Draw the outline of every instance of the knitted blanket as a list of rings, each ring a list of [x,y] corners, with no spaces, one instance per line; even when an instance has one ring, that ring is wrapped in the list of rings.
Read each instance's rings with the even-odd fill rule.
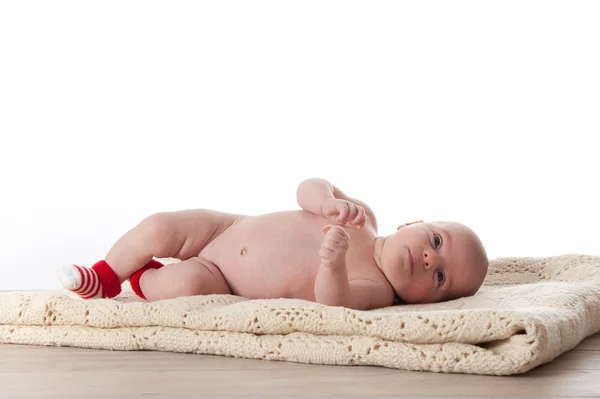
[[[116,350],[150,350],[209,354],[271,360],[336,365],[369,365],[408,370],[499,375],[523,373],[551,360],[574,347],[586,337],[600,331],[600,257],[581,255],[564,255],[545,258],[505,258],[492,260],[489,273],[480,291],[474,296],[437,304],[395,306],[371,311],[358,311],[292,299],[253,300],[227,295],[198,296],[153,302],[138,300],[128,288],[116,299],[81,300],[64,291],[14,292],[0,294],[0,343],[77,347]]]

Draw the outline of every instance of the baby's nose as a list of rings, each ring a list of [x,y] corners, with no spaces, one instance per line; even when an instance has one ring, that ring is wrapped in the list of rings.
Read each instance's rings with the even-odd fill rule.
[[[423,253],[423,265],[425,270],[429,270],[432,268],[436,267],[437,263],[437,255],[435,252],[428,250],[424,250]]]

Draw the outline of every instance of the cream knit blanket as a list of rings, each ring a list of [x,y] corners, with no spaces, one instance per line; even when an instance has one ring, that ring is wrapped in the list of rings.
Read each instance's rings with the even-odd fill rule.
[[[576,346],[583,338],[600,331],[600,257],[580,255],[565,255],[546,258],[505,258],[492,260],[490,270],[483,287],[475,296],[444,303],[423,305],[403,305],[371,311],[357,311],[290,299],[252,300],[231,296],[197,296],[151,303],[138,300],[128,289],[115,299],[81,300],[66,292],[15,292],[0,294],[0,343],[61,346],[119,350],[149,350],[196,353],[307,363],[345,365],[371,365],[402,369],[441,372],[503,375],[521,373],[547,362]]]

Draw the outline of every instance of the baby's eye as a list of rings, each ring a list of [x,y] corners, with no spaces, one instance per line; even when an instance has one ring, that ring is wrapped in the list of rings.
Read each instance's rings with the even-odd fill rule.
[[[442,242],[441,236],[438,234],[434,234],[434,249],[438,249],[441,246]]]
[[[445,279],[445,275],[443,271],[439,270],[437,270],[438,284],[438,286],[440,286],[444,283]]]

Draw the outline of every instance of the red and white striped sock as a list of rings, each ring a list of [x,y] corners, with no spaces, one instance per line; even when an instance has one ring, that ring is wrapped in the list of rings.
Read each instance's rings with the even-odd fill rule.
[[[71,264],[59,266],[57,270],[57,275],[63,287],[75,293],[84,299],[105,298],[111,298],[117,296],[121,291],[121,284],[118,277],[109,265],[104,261],[99,261],[90,268]]]

